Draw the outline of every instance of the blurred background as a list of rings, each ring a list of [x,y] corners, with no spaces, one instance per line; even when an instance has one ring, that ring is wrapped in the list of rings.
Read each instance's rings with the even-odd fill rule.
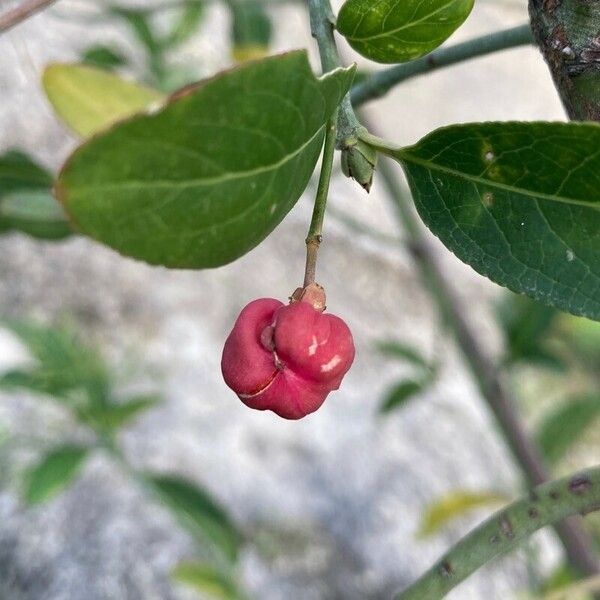
[[[318,412],[296,423],[247,409],[224,384],[219,371],[222,345],[240,309],[254,297],[285,298],[300,284],[304,265],[304,242],[311,209],[311,187],[278,229],[257,248],[230,266],[203,272],[168,271],[130,260],[83,237],[42,240],[2,223],[7,175],[0,170],[0,423],[0,598],[8,600],[134,600],[211,598],[276,600],[385,599],[417,577],[449,546],[492,511],[521,493],[522,479],[429,293],[424,289],[383,186],[377,177],[370,195],[338,173],[333,183],[317,279],[327,288],[329,309],[346,319],[355,336],[357,358],[342,387]],[[6,164],[27,164],[54,173],[79,141],[58,119],[44,93],[40,78],[49,62],[88,62],[168,92],[262,53],[309,47],[315,71],[319,69],[304,2],[270,1],[260,5],[210,0],[97,0],[63,0],[0,37],[0,155]],[[558,476],[595,463],[600,453],[600,329],[590,321],[570,317],[512,295],[469,270],[432,238],[437,255],[483,342],[506,372],[526,424]],[[492,55],[406,82],[364,110],[376,130],[405,145],[435,128],[460,121],[565,119],[544,62],[535,48],[528,46]],[[551,586],[569,579],[555,535],[546,530],[509,557],[486,566],[449,596],[454,600],[544,598]],[[469,20],[447,44],[527,22],[525,0],[479,0]],[[375,69],[339,40],[344,61]],[[600,521],[590,516],[586,524],[600,541]],[[0,11],[18,3],[1,0]]]

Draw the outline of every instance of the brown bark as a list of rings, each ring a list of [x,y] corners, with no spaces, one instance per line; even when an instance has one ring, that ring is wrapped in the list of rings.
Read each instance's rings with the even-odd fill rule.
[[[566,111],[570,119],[577,120],[600,121],[600,0],[529,0],[529,9],[534,36],[547,62]]]

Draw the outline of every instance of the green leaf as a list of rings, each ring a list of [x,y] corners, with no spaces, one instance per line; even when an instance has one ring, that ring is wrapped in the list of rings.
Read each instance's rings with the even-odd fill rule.
[[[52,184],[52,175],[45,169],[36,164],[28,155],[16,150],[11,150],[0,156],[0,199],[7,195],[18,191],[41,190],[49,189]]]
[[[65,215],[61,207],[49,192],[50,191],[21,191],[10,194],[0,200],[0,226],[6,230],[17,230],[40,239],[57,240],[70,236],[72,232]]]
[[[434,131],[412,147],[393,150],[383,144],[373,144],[398,160],[404,167],[417,209],[427,225],[458,257],[495,282],[565,311],[600,320],[600,125],[588,123],[513,123],[481,123],[451,126]]]
[[[151,15],[151,11],[140,9],[134,9],[126,7],[114,6],[109,9],[109,13],[125,22],[145,49],[148,57],[148,66],[155,82],[162,88],[162,81],[165,76],[164,52],[166,48],[164,44],[164,40],[159,37],[152,26]]]
[[[4,386],[21,387],[34,392],[43,393],[69,400],[70,393],[79,390],[84,391],[89,404],[100,406],[106,403],[110,394],[110,374],[101,356],[93,349],[80,343],[74,334],[69,330],[51,328],[29,323],[10,321],[1,323],[15,334],[25,345],[38,364],[28,371],[14,371],[5,375],[2,380]]]
[[[386,414],[401,407],[409,400],[423,391],[430,382],[426,380],[408,380],[400,383],[393,387],[387,394],[379,408],[379,412],[382,414]]]
[[[429,505],[426,509],[422,517],[418,535],[421,538],[429,536],[437,533],[455,519],[461,517],[475,509],[492,507],[507,502],[508,498],[504,495],[497,492],[476,492],[461,490],[454,490]]]
[[[591,427],[600,416],[600,394],[590,394],[592,395],[570,399],[547,416],[540,426],[537,433],[537,442],[548,462],[557,463],[580,438],[587,429]]]
[[[160,43],[153,31],[146,11],[127,8],[128,7],[112,6],[108,12],[126,22],[139,41],[143,45],[150,55],[155,55],[160,53],[161,49]]]
[[[386,340],[377,343],[377,350],[386,357],[392,358],[403,362],[407,362],[426,371],[432,370],[432,366],[428,362],[416,349],[404,343],[393,340]]]
[[[363,56],[380,63],[398,63],[410,61],[429,53],[443,43],[467,19],[474,5],[474,0],[347,0],[340,10],[337,22],[337,29],[348,41],[353,48]]]
[[[85,50],[82,55],[82,62],[94,66],[110,70],[122,66],[127,62],[124,56],[111,47],[103,45],[94,45]]]
[[[208,541],[228,560],[235,562],[241,542],[241,537],[228,514],[211,496],[207,491],[182,478],[167,475],[163,476],[148,475],[148,479],[164,503],[172,512],[189,533],[201,543]]]
[[[89,418],[102,428],[108,430],[116,430],[129,424],[144,412],[154,407],[160,402],[161,398],[154,395],[133,398],[122,404],[108,404],[101,406],[90,412]]]
[[[588,370],[600,371],[600,323],[580,318],[573,317],[569,315],[563,315],[559,322],[562,338],[566,338],[578,359]]]
[[[172,573],[172,577],[177,581],[190,587],[204,596],[221,600],[241,600],[243,597],[240,593],[233,578],[212,566],[206,563],[186,562],[181,562],[175,568]]]
[[[79,472],[81,466],[89,451],[88,447],[76,445],[66,445],[56,448],[46,455],[42,461],[29,472],[24,496],[27,504],[35,504],[49,500],[70,484]]]
[[[164,46],[175,47],[185,42],[192,37],[197,30],[204,15],[204,2],[196,0],[188,0],[184,4],[180,14],[164,42]]]
[[[354,69],[339,69],[319,80],[313,76],[305,51],[298,51],[243,65],[183,91],[159,113],[136,117],[91,140],[79,148],[63,168],[56,187],[60,199],[80,231],[127,255],[155,264],[179,268],[215,267],[231,262],[256,246],[274,229],[294,205],[307,185],[321,150],[326,122],[350,87]]]
[[[545,347],[547,339],[551,332],[557,317],[560,313],[552,307],[547,306],[523,296],[511,294],[504,299],[499,310],[500,322],[504,331],[507,346],[505,361],[511,363],[524,361],[557,370],[564,371],[567,367],[561,359]]]
[[[272,26],[270,18],[265,9],[264,3],[257,0],[234,0],[229,4],[232,15],[232,55],[235,61],[241,62],[262,57],[268,52],[272,34]]]
[[[86,137],[96,134],[117,122],[145,110],[150,106],[162,103],[165,99],[164,95],[157,91],[123,79],[114,73],[86,65],[70,64],[51,64],[45,68],[42,81],[46,94],[56,113],[78,134]]]

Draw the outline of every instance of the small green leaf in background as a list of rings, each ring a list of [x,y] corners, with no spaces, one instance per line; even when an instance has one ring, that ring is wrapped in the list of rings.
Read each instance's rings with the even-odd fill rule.
[[[211,496],[207,491],[184,479],[178,477],[165,475],[163,476],[147,475],[148,480],[164,503],[172,512],[186,530],[201,543],[211,542],[221,555],[233,563],[236,559],[242,539],[228,514]]]
[[[600,323],[581,318],[573,317],[569,315],[561,315],[559,321],[558,326],[559,332],[562,338],[567,340],[569,346],[577,357],[580,363],[591,372],[600,372]]]
[[[205,13],[204,1],[194,0],[189,0],[184,3],[179,15],[165,39],[162,46],[171,48],[179,45],[187,41],[196,33]]]
[[[182,562],[177,565],[172,573],[173,579],[192,588],[207,598],[213,598],[217,600],[242,600],[243,596],[239,591],[233,578],[212,566],[206,563],[186,562]]]
[[[547,338],[551,333],[559,313],[555,308],[544,305],[525,296],[511,294],[505,297],[498,310],[499,318],[506,340],[506,350],[505,363],[514,363],[524,361],[561,371],[565,370],[566,366],[561,358],[553,353],[547,346]]]
[[[477,123],[452,126],[436,130],[411,147],[392,150],[384,144],[373,144],[400,162],[404,167],[418,212],[425,223],[459,258],[496,283],[567,312],[600,321],[600,125],[590,123],[510,123]]]
[[[380,63],[400,63],[412,60],[429,53],[443,43],[468,18],[475,0],[347,0],[340,10],[337,21],[337,29],[348,41],[353,48],[363,56]]]
[[[123,403],[111,403],[96,407],[96,409],[90,411],[88,418],[104,430],[116,430],[129,424],[143,413],[154,407],[160,402],[161,398],[155,395],[148,395],[129,399]]]
[[[376,346],[378,351],[384,356],[398,360],[407,362],[414,366],[427,371],[431,371],[432,367],[426,359],[413,347],[401,342],[394,340],[383,340],[385,341],[378,342]]]
[[[600,418],[600,394],[592,394],[580,397],[571,398],[558,407],[546,417],[539,427],[537,434],[538,445],[549,463],[557,463],[581,437],[586,430],[594,425]]]
[[[81,58],[84,63],[101,68],[109,70],[117,68],[125,65],[127,61],[123,55],[113,48],[103,45],[95,45],[88,48],[82,53]]]
[[[96,134],[117,122],[165,101],[165,96],[156,90],[125,80],[114,73],[86,65],[70,64],[52,64],[46,67],[43,76],[43,84],[46,94],[54,109],[67,125],[80,135],[86,137]]]
[[[73,233],[71,228],[61,207],[54,198],[49,191],[20,191],[8,195],[0,200],[0,225],[8,230],[12,229],[20,231],[38,239],[57,240],[64,239]]]
[[[232,41],[232,57],[237,62],[243,62],[264,57],[268,52],[272,34],[272,22],[265,8],[264,2],[257,0],[232,0],[229,5],[231,11],[232,25],[231,35]]]
[[[161,48],[160,43],[155,34],[151,25],[149,15],[146,11],[120,6],[111,6],[109,11],[113,16],[119,18],[129,25],[131,30],[150,55],[155,55],[161,52]]]
[[[493,507],[508,502],[508,498],[503,494],[496,492],[476,492],[461,490],[454,490],[427,506],[422,518],[417,537],[424,538],[437,533],[455,519],[461,517],[475,509]]]
[[[56,495],[71,483],[78,473],[89,450],[89,447],[74,445],[65,445],[54,449],[41,460],[28,474],[24,496],[27,504],[35,504],[46,501]]]
[[[102,406],[107,403],[110,395],[111,380],[109,371],[101,356],[92,348],[81,343],[71,330],[48,327],[31,323],[9,321],[0,323],[18,337],[25,345],[37,363],[28,370],[12,371],[0,378],[0,387],[21,387],[37,393],[43,393],[68,401],[72,392],[81,391],[85,393],[88,405]]]
[[[62,208],[51,195],[52,177],[48,171],[34,162],[29,156],[19,151],[11,150],[0,156],[0,233],[16,230],[41,239],[58,240],[69,236],[72,232]]]
[[[10,150],[0,156],[0,199],[6,195],[17,191],[48,190],[52,185],[53,181],[52,176],[48,171],[37,164],[27,155],[17,150]]]
[[[386,414],[401,407],[409,400],[423,391],[428,385],[428,381],[409,380],[401,382],[393,387],[386,395],[379,408],[379,412],[382,414]]]
[[[427,359],[415,348],[396,340],[385,340],[377,343],[376,347],[379,353],[388,358],[408,363],[411,367],[417,371],[418,375],[414,378],[402,381],[396,384],[387,391],[379,407],[379,413],[385,415],[404,406],[406,402],[423,392],[433,384],[436,378],[437,366],[429,363]]]
[[[273,230],[295,204],[307,185],[320,153],[327,121],[351,85],[354,68],[336,70],[320,79],[313,75],[305,51],[296,51],[243,65],[183,91],[161,111],[151,115],[139,115],[88,141],[75,152],[63,168],[56,187],[58,197],[80,231],[128,256],[174,268],[205,268],[227,264],[251,250]]]

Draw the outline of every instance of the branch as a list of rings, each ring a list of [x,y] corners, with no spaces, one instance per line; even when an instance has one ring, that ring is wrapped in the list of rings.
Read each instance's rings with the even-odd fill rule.
[[[481,343],[453,289],[448,282],[432,248],[423,232],[423,228],[406,202],[398,180],[387,162],[382,159],[379,172],[388,190],[401,222],[410,240],[408,247],[426,285],[430,289],[439,309],[452,329],[459,347],[483,396],[492,412],[507,444],[529,485],[536,485],[551,479],[538,449],[530,440],[515,409],[515,403],[492,358]],[[596,575],[600,570],[590,537],[578,522],[567,520],[557,525],[556,529],[571,565],[584,576]]]
[[[440,49],[420,59],[407,63],[398,65],[376,72],[352,88],[351,93],[352,104],[357,107],[366,102],[383,96],[393,87],[410,78],[467,60],[503,50],[533,43],[533,38],[529,24],[520,26],[475,38],[471,40],[445,48]]]
[[[414,584],[397,596],[397,600],[437,600],[444,597],[448,592],[487,562],[517,547],[519,543],[541,528],[572,515],[586,514],[600,509],[600,466],[579,473],[575,475],[546,483],[535,488],[528,494],[497,513],[475,529],[460,541]]]
[[[322,239],[322,232],[328,194],[333,166],[337,128],[337,109],[327,125],[322,158],[322,163],[312,216],[306,241],[306,263],[303,287],[305,288],[311,284],[315,283],[317,256]]]
[[[36,13],[42,10],[57,0],[25,0],[18,6],[0,16],[0,34],[12,28]]]
[[[334,37],[334,26],[335,18],[329,0],[308,0],[312,36],[317,40],[323,72],[328,72],[342,66]],[[339,109],[337,139],[338,147],[343,148],[346,144],[346,140],[356,138],[356,132],[363,128],[358,121],[352,107],[349,94],[347,94],[342,101]]]
[[[529,9],[534,36],[545,58],[566,111],[570,119],[600,121],[600,3],[577,0],[529,0]]]

